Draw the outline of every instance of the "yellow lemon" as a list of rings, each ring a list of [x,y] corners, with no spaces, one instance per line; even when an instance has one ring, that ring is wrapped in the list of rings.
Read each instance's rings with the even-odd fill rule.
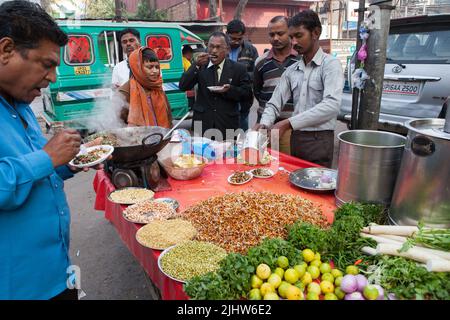
[[[285,270],[284,278],[286,281],[292,284],[293,284],[298,281],[299,277],[299,276],[296,270],[292,268]]]
[[[259,289],[254,289],[250,290],[248,297],[249,297],[249,300],[261,300],[262,298],[262,297],[261,293]]]
[[[280,256],[279,258],[278,256],[277,262],[278,266],[283,269],[285,269],[289,266],[289,262],[288,258],[284,256]]]
[[[284,270],[282,268],[278,267],[277,267],[274,272],[275,274],[279,275],[282,280],[284,276]]]
[[[313,282],[309,284],[307,288],[307,292],[312,292],[316,293],[320,295],[321,293],[321,287],[318,283],[314,282]]]
[[[335,280],[331,273],[324,273],[323,275],[322,273],[321,280],[324,281],[328,281],[332,283],[334,283],[334,279]]]
[[[324,294],[331,293],[335,292],[334,291],[334,286],[332,282],[328,281],[321,281],[320,286],[321,289]]]
[[[320,270],[322,274],[329,273],[331,273],[332,269],[330,265],[330,264],[325,262],[320,265]]]
[[[279,296],[274,292],[270,292],[265,295],[264,296],[264,300],[279,300]]]
[[[282,281],[282,278],[277,274],[274,273],[270,275],[267,281],[268,283],[272,284],[275,289],[278,288]]]
[[[304,249],[302,252],[303,260],[308,263],[314,260],[315,255],[313,251],[310,249]]]
[[[251,280],[251,284],[252,288],[260,288],[263,283],[263,280],[261,279],[256,275],[252,275]]]
[[[299,278],[303,277],[304,273],[305,274],[307,266],[306,267],[306,263],[305,265],[301,264],[302,265],[295,265],[294,268],[297,272],[299,276]]]
[[[336,280],[334,282],[335,286],[339,287],[341,284],[343,277],[344,276],[340,276],[334,279]]]
[[[259,264],[256,270],[256,274],[259,278],[263,280],[268,279],[271,273],[270,267],[266,264]]]
[[[336,287],[334,291],[334,293],[338,298],[339,299],[341,300],[344,299],[344,298],[346,294],[346,293],[342,291],[340,287]]]
[[[306,298],[308,300],[319,300],[319,294],[318,294],[314,292],[308,292]]]
[[[316,266],[309,266],[307,269],[307,273],[308,271],[311,275],[312,279],[317,279],[320,275],[320,271],[318,267]]]
[[[319,260],[320,261],[321,260],[321,256],[319,252],[316,252],[315,255],[314,260]]]
[[[312,282],[313,279],[312,278],[311,274],[308,272],[307,271],[301,279],[301,281],[305,286]]]
[[[266,282],[262,284],[260,290],[263,297],[268,293],[273,292],[271,293],[275,293],[275,289],[272,284]]]
[[[333,293],[326,293],[324,297],[324,300],[338,300],[338,297]]]
[[[331,271],[331,275],[332,274],[334,278],[339,278],[337,277],[343,276],[343,272],[338,269],[332,269]]]
[[[357,266],[351,265],[346,267],[346,274],[357,275],[359,272],[359,268]]]
[[[314,266],[320,268],[321,264],[323,263],[319,260],[314,259],[314,260],[310,262],[309,266]],[[320,272],[320,269],[319,270]]]
[[[286,292],[286,296],[288,300],[303,300],[304,298],[303,292],[297,287],[293,285],[290,285]]]
[[[285,281],[282,281],[279,287],[278,288],[278,292],[281,297],[285,299],[286,297],[286,295],[287,289],[292,285]]]

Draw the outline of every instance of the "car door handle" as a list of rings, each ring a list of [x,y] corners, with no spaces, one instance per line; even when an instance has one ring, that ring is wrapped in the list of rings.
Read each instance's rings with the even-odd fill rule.
[[[384,80],[388,80],[405,81],[440,81],[442,77],[423,76],[401,75],[403,76],[395,75],[385,75],[384,78]]]

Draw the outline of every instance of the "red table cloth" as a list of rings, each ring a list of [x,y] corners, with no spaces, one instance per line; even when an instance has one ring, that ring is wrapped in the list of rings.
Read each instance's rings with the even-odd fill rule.
[[[276,158],[268,167],[277,173],[274,177],[267,179],[259,179],[255,178],[248,183],[239,186],[231,185],[227,182],[227,177],[237,170],[248,170],[253,168],[245,165],[233,163],[233,159],[229,159],[224,163],[212,163],[207,166],[200,177],[187,181],[181,181],[168,178],[172,191],[157,192],[154,198],[170,197],[178,200],[180,207],[180,212],[202,200],[215,196],[231,192],[254,191],[268,191],[280,194],[294,194],[310,200],[321,207],[329,222],[333,221],[335,207],[335,199],[332,193],[322,194],[307,192],[290,184],[288,172],[278,170],[279,166],[291,172],[299,168],[318,167],[315,164],[271,150],[271,154]],[[122,212],[127,207],[110,202],[106,196],[115,189],[109,178],[104,171],[98,171],[93,183],[96,194],[95,209],[105,211],[105,218],[112,222],[121,238],[126,245],[143,267],[153,282],[160,290],[162,299],[177,300],[188,299],[188,296],[184,293],[182,284],[167,277],[159,270],[157,261],[161,251],[149,249],[139,244],[135,238],[136,232],[142,225],[129,222],[123,218]]]

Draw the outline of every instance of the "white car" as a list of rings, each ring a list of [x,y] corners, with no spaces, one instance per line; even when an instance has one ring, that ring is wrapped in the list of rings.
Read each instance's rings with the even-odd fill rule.
[[[450,15],[435,15],[433,16],[420,16],[391,20],[387,49],[387,54],[379,123],[379,129],[403,133],[407,131],[404,125],[405,121],[417,118],[432,118],[445,117],[444,102],[450,94]],[[354,69],[354,54],[346,70],[346,80],[339,119],[350,123],[352,104],[351,81],[351,72],[347,72]]]

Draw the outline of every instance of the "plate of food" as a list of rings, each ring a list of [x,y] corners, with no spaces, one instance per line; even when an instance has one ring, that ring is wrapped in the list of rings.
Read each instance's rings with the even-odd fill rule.
[[[156,250],[164,250],[179,243],[191,240],[197,235],[197,231],[190,221],[179,219],[170,219],[166,220],[154,220],[139,229],[136,234],[136,241],[145,247]]]
[[[69,163],[71,166],[79,168],[91,167],[101,163],[107,159],[114,151],[114,147],[110,145],[98,145],[94,146],[85,148],[78,153]]]
[[[251,170],[251,172],[255,178],[261,178],[265,179],[266,178],[270,178],[274,176],[274,172],[270,169],[266,168],[258,168]]]
[[[224,86],[208,86],[207,88],[212,92],[219,92],[223,90],[224,88]]]
[[[336,188],[337,170],[325,168],[312,167],[310,168],[299,169],[290,173],[289,178],[290,182],[296,186],[305,189],[312,191],[323,192],[331,191]]]
[[[156,220],[166,220],[175,217],[176,213],[175,209],[170,204],[162,202],[154,201],[153,199],[149,199],[134,204],[129,206],[123,211],[123,215],[124,219],[130,222],[141,224],[146,224]]]
[[[227,180],[231,184],[236,185],[240,185],[244,184],[248,182],[253,178],[253,174],[251,172],[247,171],[237,171],[230,175]]]
[[[153,191],[145,188],[129,187],[128,188],[124,188],[113,191],[108,195],[108,200],[114,203],[127,205],[131,205],[145,200],[153,199],[154,195]]]
[[[153,200],[156,202],[159,202],[166,203],[172,206],[174,210],[177,210],[179,207],[179,203],[176,199],[170,198],[158,198]]]

